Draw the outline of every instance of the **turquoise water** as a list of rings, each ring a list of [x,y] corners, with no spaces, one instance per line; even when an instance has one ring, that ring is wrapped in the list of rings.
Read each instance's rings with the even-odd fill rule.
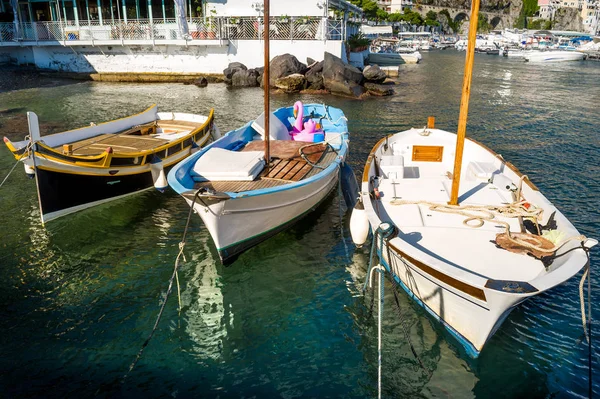
[[[179,276],[182,307],[179,312],[176,289],[168,299],[161,322],[139,362],[124,381],[124,375],[150,333],[164,299],[189,210],[184,201],[172,192],[162,194],[152,191],[75,214],[40,227],[34,180],[27,180],[20,165],[0,189],[0,280],[2,287],[0,298],[0,383],[3,397],[176,397],[284,397],[375,397],[377,393],[377,325],[370,292],[362,293],[369,248],[354,248],[348,235],[349,216],[336,194],[296,226],[253,248],[228,267],[220,266],[214,245],[198,217],[192,219]],[[583,343],[578,294],[579,275],[559,287],[534,298],[513,311],[476,361],[465,357],[450,336],[402,293],[398,294],[401,310],[397,311],[391,284],[386,283],[383,335],[383,397],[495,398],[500,397],[588,397],[587,343]],[[598,116],[600,63],[592,62],[534,65],[487,55],[477,55],[467,134],[492,148],[525,172],[586,236],[599,238],[598,200],[600,196]],[[206,114],[212,106],[222,132],[239,126],[263,111],[261,89],[229,89],[218,83],[203,89],[179,84],[134,85],[83,82],[65,86],[0,93],[0,109],[34,110],[42,122],[60,130],[124,116],[157,102],[159,109]],[[358,176],[373,144],[384,135],[415,126],[425,126],[428,115],[436,115],[436,127],[456,131],[465,54],[448,50],[424,54],[423,64],[403,66],[397,96],[359,101],[327,96],[272,95],[271,107],[288,106],[299,98],[305,102],[324,102],[343,109],[349,119],[351,163]],[[1,113],[0,128],[14,140],[23,138],[15,113]],[[0,149],[0,179],[5,177],[15,161],[3,145]],[[592,251],[592,288],[598,287],[598,248]],[[594,356],[594,391],[600,393],[599,357]],[[426,370],[421,368],[405,338],[405,329]],[[599,297],[597,289],[592,294],[595,316]]]

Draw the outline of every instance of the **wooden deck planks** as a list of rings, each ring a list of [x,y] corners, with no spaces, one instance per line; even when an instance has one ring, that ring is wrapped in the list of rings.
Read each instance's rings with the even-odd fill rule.
[[[196,183],[194,187],[196,189],[205,188],[209,188],[218,192],[238,192],[249,191],[273,187],[289,184],[287,181],[264,178],[258,178],[257,180],[251,181],[217,181]]]
[[[118,152],[137,152],[150,150],[169,143],[168,140],[154,138],[147,136],[125,135],[103,134],[105,135],[98,136],[73,143],[73,155],[93,155],[103,152],[107,147],[111,147]]]
[[[195,183],[194,189],[209,188],[218,192],[232,192],[236,193],[274,187],[292,183],[315,175],[323,169],[314,167],[301,158],[294,158],[292,159],[273,159],[270,169],[265,169],[257,179],[253,181],[216,181]],[[323,168],[328,166],[338,157],[336,152],[327,147],[319,153],[320,158],[314,163]]]

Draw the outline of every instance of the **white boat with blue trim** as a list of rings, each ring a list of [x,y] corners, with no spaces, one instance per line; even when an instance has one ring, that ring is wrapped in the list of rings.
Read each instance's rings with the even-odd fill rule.
[[[554,62],[577,61],[583,61],[586,55],[585,53],[573,50],[552,50],[550,51],[533,51],[524,53],[523,58],[528,62]]]
[[[279,108],[272,113],[269,119],[269,164],[265,160],[265,113],[240,128],[229,132],[221,138],[174,167],[168,175],[168,184],[180,194],[202,219],[212,237],[223,263],[230,263],[242,252],[281,231],[317,207],[337,185],[341,170],[348,153],[348,135],[346,119],[341,109],[318,104],[304,105],[298,101],[293,107]]]

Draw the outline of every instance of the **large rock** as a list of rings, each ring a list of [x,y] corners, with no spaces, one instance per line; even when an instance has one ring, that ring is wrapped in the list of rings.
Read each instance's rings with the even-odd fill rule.
[[[227,68],[223,70],[224,77],[224,81],[227,85],[232,84],[232,78],[235,73],[240,70],[247,70],[248,68],[243,64],[239,62],[234,62],[229,64]]]
[[[324,80],[336,80],[341,81],[345,80],[354,82],[358,84],[361,84],[364,78],[362,72],[357,68],[348,64],[346,64],[338,57],[330,53],[326,52],[324,57],[323,74]]]
[[[254,87],[258,86],[258,81],[257,79],[259,75],[257,71],[253,69],[247,70],[239,69],[233,74],[231,84],[235,87]]]
[[[308,85],[308,89],[317,90],[324,89],[323,78],[323,69],[324,61],[320,61],[322,62],[314,63],[308,70],[305,75]]]
[[[346,81],[338,81],[332,80],[325,84],[326,89],[328,89],[331,93],[351,97],[361,97],[367,90],[362,86],[354,82]]]
[[[358,97],[363,94],[366,90],[360,85],[364,79],[362,72],[355,67],[344,63],[340,58],[330,53],[326,52],[325,54],[322,74],[324,87],[333,93],[341,94],[347,96]]]
[[[368,93],[372,95],[379,96],[386,96],[393,95],[395,92],[392,86],[390,85],[384,85],[370,82],[366,82],[364,85],[365,89],[367,89]]]
[[[363,75],[366,80],[370,82],[379,83],[383,83],[387,77],[386,72],[381,69],[378,65],[366,65],[363,71]]]
[[[303,74],[307,71],[307,66],[299,61],[296,57],[290,54],[283,54],[275,57],[270,63],[269,74],[270,85],[273,86],[277,79],[294,74]]]
[[[307,81],[304,75],[300,74],[294,74],[283,77],[276,80],[275,85],[277,88],[282,90],[288,93],[293,93],[298,92],[305,89],[307,85]]]
[[[206,87],[208,84],[208,82],[207,78],[202,76],[203,77],[201,77],[192,83],[198,87]]]

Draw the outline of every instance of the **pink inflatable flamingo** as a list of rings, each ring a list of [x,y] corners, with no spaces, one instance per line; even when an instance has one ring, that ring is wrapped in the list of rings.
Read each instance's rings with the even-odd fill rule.
[[[298,133],[300,133],[303,129],[303,103],[300,101],[296,101],[298,102],[294,103],[293,110],[294,115],[296,118],[296,120],[292,128],[291,134]]]

